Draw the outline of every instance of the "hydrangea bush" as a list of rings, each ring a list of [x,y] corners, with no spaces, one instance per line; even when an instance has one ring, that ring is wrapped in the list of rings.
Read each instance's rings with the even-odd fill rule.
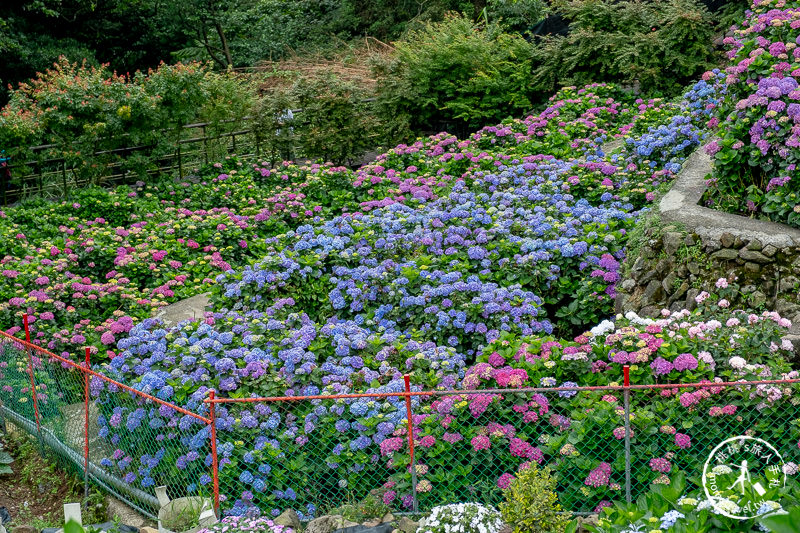
[[[722,209],[743,214],[755,214],[797,227],[800,223],[797,182],[798,148],[800,144],[800,90],[797,79],[800,75],[800,3],[786,0],[754,0],[745,20],[724,42],[729,48],[728,56],[731,64],[726,69],[727,95],[708,124],[720,137],[708,146],[708,153],[713,156],[714,168],[708,202]]]

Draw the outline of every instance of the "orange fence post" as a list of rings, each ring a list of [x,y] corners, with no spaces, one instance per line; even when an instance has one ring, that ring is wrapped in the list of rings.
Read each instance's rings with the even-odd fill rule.
[[[88,372],[83,372],[84,376],[85,412],[84,439],[84,506],[88,505],[89,489],[89,413],[90,391],[90,380]],[[85,358],[86,370],[90,370],[90,349],[88,346],[85,351]]]
[[[405,399],[407,414],[407,419],[408,437],[410,456],[410,463],[412,482],[413,510],[414,514],[418,512],[417,488],[417,477],[414,448],[413,427],[411,400],[410,375],[404,375],[405,393]]]
[[[209,391],[209,412],[211,440],[212,468],[212,478],[214,497],[214,507],[215,513],[219,516],[220,497],[219,488],[219,480],[216,431],[215,408],[215,392],[213,389]]]
[[[630,418],[630,367],[627,365],[623,366],[624,379],[623,383],[625,387],[623,393],[624,398],[625,434],[625,483],[626,499],[627,503],[631,503],[632,499],[631,488],[631,441]]]
[[[26,349],[28,356],[28,370],[30,375],[32,396],[34,409],[34,413],[37,427],[37,432],[41,434],[40,420],[38,406],[38,402],[35,384],[33,361],[31,347],[30,349],[31,339],[29,325],[29,318],[26,312],[23,316],[24,330],[27,344]]]

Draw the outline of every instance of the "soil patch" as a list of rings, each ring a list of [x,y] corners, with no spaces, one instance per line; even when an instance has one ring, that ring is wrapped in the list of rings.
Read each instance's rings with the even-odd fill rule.
[[[6,450],[14,457],[13,474],[0,476],[0,505],[8,508],[12,518],[11,523],[6,525],[7,529],[14,526],[30,525],[38,528],[63,526],[63,503],[83,501],[83,482],[73,474],[66,471],[56,464],[55,460],[39,455],[38,444],[34,439],[8,425],[9,432],[0,436]],[[84,518],[84,523],[99,523],[105,521],[105,506],[102,497],[90,496],[90,510]]]

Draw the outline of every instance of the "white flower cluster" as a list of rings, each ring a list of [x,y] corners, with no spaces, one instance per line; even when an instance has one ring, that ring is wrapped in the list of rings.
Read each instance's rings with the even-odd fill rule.
[[[440,506],[433,508],[430,515],[422,521],[416,533],[498,533],[504,526],[501,515],[496,509],[476,503],[459,503]]]
[[[625,318],[632,323],[638,325],[643,326],[647,326],[655,323],[655,320],[648,318],[641,317],[634,312],[630,311],[625,314]]]
[[[603,320],[602,322],[590,329],[590,331],[594,337],[601,336],[605,334],[610,331],[615,331],[615,325],[613,321],[607,320]]]

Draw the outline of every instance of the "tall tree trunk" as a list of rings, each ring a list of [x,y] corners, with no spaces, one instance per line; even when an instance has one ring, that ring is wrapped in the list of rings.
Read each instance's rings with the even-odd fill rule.
[[[228,68],[233,66],[232,58],[229,47],[228,42],[223,29],[221,25],[218,21],[215,21],[215,27],[220,39],[227,64]]]

